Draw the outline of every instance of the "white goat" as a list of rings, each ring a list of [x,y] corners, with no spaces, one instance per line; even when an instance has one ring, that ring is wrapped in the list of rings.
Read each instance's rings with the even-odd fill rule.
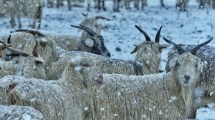
[[[25,52],[21,51],[10,46],[1,41],[2,47],[3,49],[0,50],[1,54],[1,57],[3,60],[0,65],[1,68],[0,77],[4,77],[6,75],[16,74],[17,75],[23,75],[27,77],[31,77],[40,78],[46,79],[45,68],[42,63],[44,63],[45,62],[42,57],[41,57],[37,54],[36,49],[37,45],[35,45],[32,51],[32,54],[29,54]],[[11,37],[9,37],[8,40],[9,42]]]
[[[10,40],[5,39],[5,37],[1,38],[7,43],[11,44],[12,47],[20,50],[31,55],[35,54],[35,52],[37,53],[38,57],[42,57],[44,60],[44,65],[48,68],[50,64],[58,59],[58,55],[56,49],[55,42],[50,38],[38,31],[34,30],[22,29],[18,29],[20,30],[16,30],[17,32],[13,34]],[[34,47],[36,49],[33,51]]]
[[[160,60],[160,54],[163,48],[167,47],[169,45],[161,44],[159,43],[159,39],[161,30],[161,26],[157,33],[155,38],[155,42],[151,41],[151,39],[147,34],[147,33],[143,31],[140,27],[136,26],[137,29],[145,36],[146,40],[142,43],[138,45],[135,45],[135,49],[130,53],[137,53],[135,59],[135,61],[130,61],[117,59],[113,59],[93,54],[81,52],[70,52],[63,55],[57,62],[53,63],[49,70],[51,70],[46,74],[50,76],[49,80],[50,79],[58,79],[62,74],[62,73],[68,62],[69,57],[67,56],[74,56],[72,57],[78,56],[82,56],[91,58],[95,61],[96,65],[101,72],[104,73],[114,73],[132,75],[143,75],[153,73],[157,73],[159,72]]]
[[[70,26],[75,27],[83,30],[87,32],[88,36],[87,34],[85,37],[84,32],[81,36],[80,40],[78,42],[78,46],[77,50],[80,51],[84,51],[89,52],[100,55],[107,57],[110,57],[111,55],[107,48],[106,47],[104,43],[104,39],[102,35],[98,34],[92,30],[87,27],[81,25],[79,26],[72,25]]]
[[[0,80],[0,95],[2,99],[0,102],[2,102],[5,104],[11,104],[20,105],[22,104],[26,106],[31,106],[40,111],[44,116],[46,120],[69,120],[73,119],[80,120],[75,116],[81,115],[82,110],[78,108],[79,109],[74,109],[77,105],[75,100],[73,103],[73,97],[76,97],[71,94],[73,90],[72,86],[75,87],[72,80],[83,80],[90,81],[98,85],[98,82],[94,80],[98,76],[97,74],[99,73],[93,65],[93,61],[87,58],[83,58],[79,59],[77,58],[73,58],[68,65],[64,73],[64,77],[59,80],[47,81],[32,78],[28,79],[21,76],[6,76]],[[17,95],[22,92],[22,95]],[[78,81],[74,84],[78,84]],[[76,110],[80,111],[78,113]]]
[[[196,56],[200,58],[201,58],[204,63],[203,71],[201,75],[200,74],[200,79],[197,84],[196,87],[197,90],[202,92],[203,95],[199,96],[201,97],[196,98],[196,104],[194,104],[194,109],[196,109],[198,108],[196,107],[202,107],[207,105],[204,103],[215,102],[215,94],[214,96],[215,90],[215,71],[214,66],[215,68],[215,63],[214,58],[215,60],[215,53],[214,55],[215,48],[210,46],[206,46],[198,50],[198,52],[196,52]],[[168,57],[168,61],[175,58],[181,51],[180,49],[179,51],[176,49],[175,48],[179,46],[175,46],[174,47],[169,53]],[[180,46],[184,51],[188,51],[194,48],[196,46],[192,45],[182,45]],[[168,72],[169,70],[169,65],[167,62],[166,69]],[[194,110],[194,116],[196,112],[196,111],[197,110]],[[203,96],[206,95],[206,98]],[[207,91],[206,92],[206,93],[203,92]],[[201,105],[198,105],[199,104]],[[202,105],[204,106],[201,106]]]
[[[190,52],[186,52],[180,55],[175,59],[171,60],[171,71],[163,74],[155,74],[143,76],[130,76],[119,74],[107,74],[101,75],[101,74],[94,65],[92,59],[85,57],[75,58],[71,59],[65,70],[61,79],[57,81],[46,81],[33,79],[29,79],[15,84],[20,77],[13,76],[13,77],[8,76],[0,80],[0,89],[1,87],[0,95],[8,96],[6,98],[7,104],[28,105],[33,107],[43,113],[46,119],[61,120],[76,119],[80,120],[83,119],[96,120],[105,119],[109,120],[116,119],[184,119],[188,118],[191,106],[193,101],[192,96],[193,90],[201,72],[202,67],[201,59],[191,54],[194,49]],[[11,81],[7,81],[7,77],[12,78],[15,82]],[[203,44],[196,46],[198,47],[203,45]],[[98,87],[102,85],[104,87]]]

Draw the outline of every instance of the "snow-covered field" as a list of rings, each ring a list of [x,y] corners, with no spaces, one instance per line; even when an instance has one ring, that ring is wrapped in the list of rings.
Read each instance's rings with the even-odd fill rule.
[[[126,59],[134,59],[134,55],[130,54],[134,47],[133,45],[138,44],[144,41],[144,36],[133,26],[137,25],[140,26],[144,30],[151,36],[151,39],[154,39],[156,32],[160,26],[163,26],[161,36],[165,36],[177,43],[190,44],[195,44],[200,43],[207,40],[211,37],[215,37],[214,35],[215,31],[214,26],[215,28],[215,10],[209,9],[199,10],[197,5],[196,0],[190,0],[188,12],[179,12],[174,6],[176,0],[164,0],[165,4],[167,5],[166,8],[161,8],[159,4],[159,0],[148,0],[148,7],[146,7],[144,11],[138,11],[133,8],[129,11],[123,9],[118,13],[112,12],[112,2],[108,1],[107,6],[108,10],[106,12],[102,11],[98,12],[97,10],[92,9],[91,12],[88,12],[89,15],[101,15],[111,19],[111,21],[98,20],[105,26],[102,34],[105,39],[105,44],[112,54],[111,58]],[[72,8],[72,11],[68,11],[66,7],[58,9],[48,8],[44,8],[43,15],[42,26],[41,31],[45,33],[60,34],[80,35],[75,28],[70,27],[71,23],[72,24],[77,26],[84,17],[80,13],[87,13],[86,8]],[[198,110],[197,116],[198,120],[215,120],[215,110],[212,106],[212,108],[202,108]],[[10,29],[9,18],[7,17],[5,18],[0,18],[0,36],[11,33],[9,32],[16,29]],[[166,60],[168,49],[163,52],[162,57],[162,69],[167,61]],[[25,28],[29,28],[27,26],[30,20],[26,19],[21,19],[24,23]],[[215,39],[208,45],[215,46]],[[120,48],[122,51],[116,51],[116,48]],[[165,43],[161,38],[161,43]]]

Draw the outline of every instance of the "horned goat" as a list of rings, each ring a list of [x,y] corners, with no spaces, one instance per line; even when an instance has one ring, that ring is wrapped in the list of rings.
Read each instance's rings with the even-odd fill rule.
[[[140,27],[136,26],[135,27],[145,36],[146,40],[138,45],[135,45],[135,49],[130,53],[136,53],[135,61],[130,61],[117,59],[113,59],[94,54],[87,53],[75,51],[66,53],[65,55],[60,56],[60,59],[56,62],[53,63],[49,70],[51,70],[46,74],[51,75],[49,79],[57,79],[61,76],[64,69],[68,62],[67,62],[69,58],[68,56],[83,56],[91,58],[95,61],[96,65],[101,72],[104,73],[114,73],[132,75],[142,75],[154,73],[158,73],[159,72],[160,60],[160,54],[163,48],[167,47],[168,45],[159,43],[161,28],[162,28],[161,26],[157,33],[155,38],[155,42],[151,41],[151,39],[146,32],[143,31]]]
[[[131,76],[119,74],[101,74],[98,69],[94,65],[93,60],[87,57],[74,58],[70,60],[65,70],[61,79],[57,81],[47,81],[32,79],[27,80],[14,85],[11,90],[8,86],[12,84],[13,86],[13,82],[6,82],[9,84],[2,84],[8,79],[0,80],[1,94],[8,95],[6,97],[8,104],[25,105],[31,106],[42,112],[47,119],[56,119],[60,120],[75,119],[81,120],[82,119],[93,119],[97,120],[104,119],[110,120],[115,119],[186,119],[188,117],[192,103],[192,96],[193,90],[201,72],[203,65],[200,59],[194,55],[192,51],[209,42],[208,40],[206,42],[197,46],[189,52],[182,53],[175,59],[171,60],[171,71],[167,73],[141,76]],[[15,76],[11,79],[21,79]]]
[[[22,51],[14,48],[1,41],[2,47],[3,49],[0,50],[2,55],[1,54],[2,61],[0,66],[1,68],[0,77],[4,77],[6,75],[16,74],[17,75],[22,75],[26,77],[33,77],[37,78],[46,79],[45,67],[43,66],[44,60],[44,59],[37,54],[36,49],[37,45],[35,45],[32,51],[32,55]],[[7,39],[10,39],[7,41],[10,41],[11,36]]]
[[[78,81],[80,80],[84,82],[85,80],[89,82],[95,83],[95,85],[99,85],[97,79],[99,73],[93,65],[93,61],[87,58],[82,58],[78,59],[76,58],[72,58],[67,66],[65,70],[64,75],[60,80],[49,81],[39,80],[41,79],[28,78],[28,79],[21,76],[6,76],[0,80],[0,95],[3,100],[5,104],[9,104],[20,105],[31,106],[36,109],[40,111],[44,116],[46,120],[70,120],[72,119],[81,120],[79,116],[81,115],[82,111],[79,107],[76,110],[76,106],[78,106],[77,101],[74,101],[75,97],[72,93],[76,94],[75,89],[71,86],[75,87],[74,83],[78,85]],[[82,86],[87,88],[88,83],[86,81],[86,86]]]
[[[18,20],[18,27],[20,28],[22,27],[21,18],[23,15],[28,17],[32,19],[33,21],[32,28],[35,28],[39,29],[41,24],[42,16],[42,9],[43,5],[41,4],[43,4],[42,0],[20,0],[16,1],[12,0],[6,0],[6,6],[9,7],[5,9],[7,9],[9,13],[8,13],[10,16],[10,22],[11,28],[14,28],[16,24],[15,19],[16,16]],[[36,27],[36,23],[38,20],[38,26]]]
[[[10,40],[5,39],[5,37],[1,37],[3,38],[7,44],[9,42],[11,45],[11,47],[18,49],[24,52],[29,54],[30,55],[34,54],[33,51],[34,47],[35,49],[34,53],[36,51],[38,56],[43,58],[44,60],[44,65],[48,68],[50,64],[58,59],[58,55],[56,49],[55,41],[48,37],[44,34],[40,32],[35,30],[25,29],[18,29],[12,36]]]
[[[107,48],[106,47],[104,43],[104,39],[102,35],[98,34],[92,30],[87,27],[81,25],[79,26],[72,25],[70,26],[75,27],[83,30],[87,32],[89,35],[88,34],[85,38],[82,34],[78,44],[78,49],[76,50],[80,51],[84,51],[89,52],[100,55],[107,57],[110,57],[111,55]]]
[[[201,104],[206,102],[205,101],[211,102],[215,102],[215,94],[214,96],[215,90],[215,74],[214,76],[215,72],[214,68],[215,66],[215,60],[214,62],[215,56],[213,52],[215,51],[215,48],[210,46],[204,46],[196,52],[196,56],[200,58],[201,58],[204,63],[203,71],[201,75],[200,74],[200,79],[197,84],[196,87],[196,89],[201,89],[201,91],[207,91],[209,95],[210,99],[209,101],[207,96],[206,101],[204,97],[203,96],[202,100],[197,103],[197,104]],[[177,47],[183,48],[183,51],[188,51],[194,47],[196,46],[192,45],[184,45],[176,46],[174,45],[173,49],[169,52],[168,59],[168,61],[175,58],[182,50],[174,49]],[[166,67],[166,71],[169,71],[169,63],[167,63]],[[196,106],[201,107],[203,106],[197,105],[193,105]],[[196,100],[198,100],[197,98]]]
[[[29,119],[27,120],[43,120],[44,118],[42,114],[43,113],[41,113],[37,110],[31,107],[25,106],[8,105],[7,105],[0,105],[0,119],[3,120],[15,120],[20,119],[25,120]]]
[[[85,16],[85,19],[80,22],[82,23],[78,24],[89,28],[95,32],[99,35],[101,34],[101,30],[103,29],[103,25],[100,23],[98,23],[98,20],[101,19],[109,21],[111,20],[107,18],[102,16],[95,16],[89,17],[88,14],[86,14],[82,13],[83,16]],[[90,35],[85,31],[83,31],[81,37],[86,38],[88,37],[85,37]]]

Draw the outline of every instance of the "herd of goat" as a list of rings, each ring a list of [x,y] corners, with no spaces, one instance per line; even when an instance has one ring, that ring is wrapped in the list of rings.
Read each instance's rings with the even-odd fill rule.
[[[188,46],[174,43],[163,36],[163,39],[169,44],[161,44],[160,41],[161,26],[158,30],[154,40],[143,30],[139,26],[135,25],[138,31],[145,37],[145,41],[136,46],[130,54],[136,54],[135,60],[131,61],[111,58],[111,54],[106,47],[104,43],[105,38],[101,35],[102,25],[97,22],[98,19],[110,20],[102,16],[97,16],[93,17],[85,15],[85,19],[78,25],[72,25],[70,26],[82,30],[81,36],[71,36],[44,34],[36,30],[24,29],[19,29],[11,35],[5,35],[0,37],[0,55],[1,59],[0,64],[0,119],[19,119],[30,118],[36,120],[100,120],[102,119],[111,120],[115,119],[120,120],[159,119],[182,119],[195,118],[196,111],[199,107],[203,107],[211,102],[215,102],[215,98],[213,92],[215,92],[215,71],[214,54],[215,48],[206,45],[212,41],[213,37],[201,44]],[[173,49],[169,52],[168,61],[166,67],[166,72],[161,72],[159,68],[161,59],[160,55],[163,49],[171,45],[173,45]]]
[[[13,28],[17,25],[16,21],[18,21],[18,28],[22,28],[21,19],[24,16],[31,18],[33,21],[32,25],[31,25],[33,29],[40,29],[41,27],[41,23],[43,10],[43,6],[52,7],[56,6],[58,8],[63,6],[64,4],[64,0],[55,0],[57,1],[51,0],[0,0],[0,16],[4,16],[6,15],[10,16],[10,24],[11,28]],[[120,6],[124,5],[126,9],[130,9],[130,3],[133,2],[135,8],[139,10],[140,3],[143,10],[145,5],[147,5],[147,0],[113,0],[113,11],[118,12],[120,11]],[[86,0],[88,1],[82,0],[67,0],[68,9],[71,10],[72,5],[73,6],[80,6],[87,2],[87,10],[90,11],[90,4],[94,2],[91,0]],[[214,8],[215,8],[215,0],[196,0],[199,4],[199,8],[203,8],[207,6]],[[177,0],[176,3],[176,7],[181,11],[186,11],[187,5],[189,1],[190,0]],[[106,10],[105,3],[106,0],[94,0],[95,6],[95,8],[98,8],[98,10],[102,10],[100,9]],[[164,7],[164,1],[160,0],[160,4]]]

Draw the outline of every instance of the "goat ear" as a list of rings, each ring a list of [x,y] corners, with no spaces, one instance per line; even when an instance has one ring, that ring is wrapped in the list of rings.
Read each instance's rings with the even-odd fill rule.
[[[47,39],[43,38],[41,38],[40,44],[43,46],[47,45],[48,42]]]
[[[39,54],[39,56],[35,58],[35,62],[38,63],[44,63],[46,61],[42,58],[44,57],[41,57]]]
[[[178,59],[174,58],[168,62],[166,68],[167,69],[170,71],[176,64],[177,60]]]
[[[93,40],[88,38],[88,39],[85,40],[85,42],[86,46],[91,47],[95,46],[94,45],[94,41]]]
[[[134,50],[129,53],[131,54],[135,53],[138,49],[139,48],[138,45],[133,45],[135,46]]]
[[[170,46],[170,44],[162,44],[158,47],[161,49],[162,49],[166,48]]]

